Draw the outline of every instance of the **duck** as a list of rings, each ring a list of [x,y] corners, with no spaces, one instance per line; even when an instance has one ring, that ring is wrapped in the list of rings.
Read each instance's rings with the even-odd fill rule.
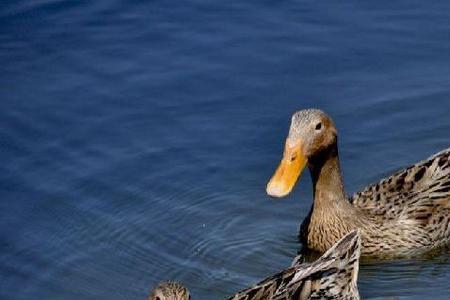
[[[260,282],[231,296],[228,300],[268,300],[297,299],[301,300],[312,299],[327,299],[360,300],[357,284],[357,280],[359,267],[359,260],[361,249],[361,235],[359,230],[354,230],[346,235],[328,250],[317,260],[311,263],[305,263],[298,257],[295,258],[292,266],[276,274],[271,276]],[[162,282],[155,287],[148,296],[148,300],[187,300],[191,299],[188,289],[179,283],[175,282]]]
[[[148,297],[148,300],[190,300],[191,298],[190,294],[188,289],[179,283],[171,281],[161,282],[153,289]]]
[[[349,197],[345,192],[338,151],[338,133],[334,122],[328,114],[318,109],[304,109],[293,114],[281,162],[265,188],[269,196],[277,198],[285,197],[291,192],[302,172],[307,165],[311,176],[313,188],[313,201],[309,212],[300,227],[299,236],[301,242],[306,248],[320,253],[325,251],[344,235],[355,229],[361,229],[362,245],[361,255],[367,258],[384,259],[413,257],[431,253],[448,246],[450,238],[450,147],[426,159],[399,171],[392,175],[366,187]]]

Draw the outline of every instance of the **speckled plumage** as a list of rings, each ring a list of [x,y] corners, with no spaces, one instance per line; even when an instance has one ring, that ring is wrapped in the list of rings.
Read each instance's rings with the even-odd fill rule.
[[[252,287],[242,291],[233,296],[228,300],[256,300],[269,299],[273,300],[304,299],[342,299],[344,300],[359,299],[359,295],[357,287],[357,280],[359,264],[360,250],[360,235],[358,231],[353,231],[344,237],[316,261],[310,264],[298,264],[262,281]]]
[[[258,283],[251,287],[240,292],[229,298],[229,300],[295,300],[318,299],[355,300],[359,299],[359,295],[357,287],[357,281],[361,244],[360,233],[357,231],[352,231],[344,237],[315,262],[308,264],[297,264]],[[158,298],[149,298],[149,300],[187,300],[187,298],[167,298],[160,296]],[[155,289],[160,289],[161,284]],[[151,295],[154,295],[154,290]]]
[[[289,133],[289,140],[301,141],[313,181],[314,201],[310,213],[301,226],[300,237],[309,248],[322,252],[326,250],[345,234],[356,228],[362,229],[362,255],[377,258],[409,257],[422,254],[438,247],[448,245],[450,238],[450,148],[363,189],[349,198],[345,194],[340,168],[337,144],[337,131],[331,118],[319,110],[303,110],[294,114]],[[325,125],[318,131],[313,129],[319,122]]]
[[[427,159],[400,171],[391,176],[365,188],[351,197],[350,202],[364,214],[369,215],[375,225],[372,232],[376,231],[386,237],[382,240],[375,235],[365,233],[364,252],[368,254],[381,251],[403,253],[407,256],[431,250],[448,244],[450,237],[450,148]]]
[[[189,291],[185,287],[180,284],[176,282],[162,282],[153,289],[148,297],[148,300],[189,300],[190,296]]]

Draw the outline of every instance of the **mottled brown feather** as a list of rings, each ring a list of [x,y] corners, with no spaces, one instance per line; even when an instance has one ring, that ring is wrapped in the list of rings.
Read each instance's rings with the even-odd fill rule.
[[[292,145],[298,145],[307,160],[313,183],[314,201],[310,212],[302,224],[299,236],[307,247],[320,252],[326,251],[342,236],[354,229],[361,229],[362,239],[362,255],[375,258],[389,258],[417,256],[447,245],[450,240],[450,148],[436,154],[427,159],[400,171],[368,187],[348,198],[345,192],[338,154],[337,133],[334,123],[328,115],[318,109],[309,109],[296,112],[293,117],[288,137]],[[323,123],[322,130],[315,130],[314,124]]]
[[[357,285],[358,268],[361,246],[361,239],[359,231],[353,231],[345,236],[323,255],[319,259],[312,263],[300,263],[269,277],[247,289],[242,290],[228,299],[231,300],[283,300],[326,299],[359,300],[359,295]],[[162,283],[155,288],[149,296],[149,300],[187,300],[189,296],[188,290],[176,283]]]
[[[271,300],[292,299],[359,299],[359,295],[357,287],[357,281],[359,261],[361,244],[360,239],[360,232],[353,231],[344,237],[316,261],[310,264],[306,263],[296,265],[270,277],[253,286],[234,295],[228,300],[258,300],[269,299]]]

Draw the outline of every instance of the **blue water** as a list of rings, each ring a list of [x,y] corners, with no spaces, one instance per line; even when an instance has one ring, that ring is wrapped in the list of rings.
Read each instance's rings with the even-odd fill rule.
[[[311,181],[306,175],[289,198],[278,202],[265,195],[265,186],[279,160],[292,113],[301,108],[318,107],[332,115],[338,127],[340,151],[347,191],[351,193],[402,167],[450,146],[450,1],[344,1],[190,1],[3,1],[0,7],[0,299],[143,299],[156,282],[169,279],[181,281],[190,289],[194,299],[221,299],[288,265],[300,246],[296,238],[298,225],[307,213],[311,202]],[[450,292],[450,253],[433,258],[362,265],[359,280],[360,291],[364,299],[447,299]]]

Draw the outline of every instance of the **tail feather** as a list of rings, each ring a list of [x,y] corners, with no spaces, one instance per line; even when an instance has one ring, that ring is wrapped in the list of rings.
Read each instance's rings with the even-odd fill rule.
[[[355,230],[345,236],[316,261],[309,265],[305,269],[304,265],[298,266],[295,274],[290,282],[285,286],[280,288],[273,299],[290,299],[297,295],[302,299],[312,298],[337,299],[359,299],[359,295],[357,287],[357,279],[359,268],[359,259],[361,251],[361,235],[359,230]]]

